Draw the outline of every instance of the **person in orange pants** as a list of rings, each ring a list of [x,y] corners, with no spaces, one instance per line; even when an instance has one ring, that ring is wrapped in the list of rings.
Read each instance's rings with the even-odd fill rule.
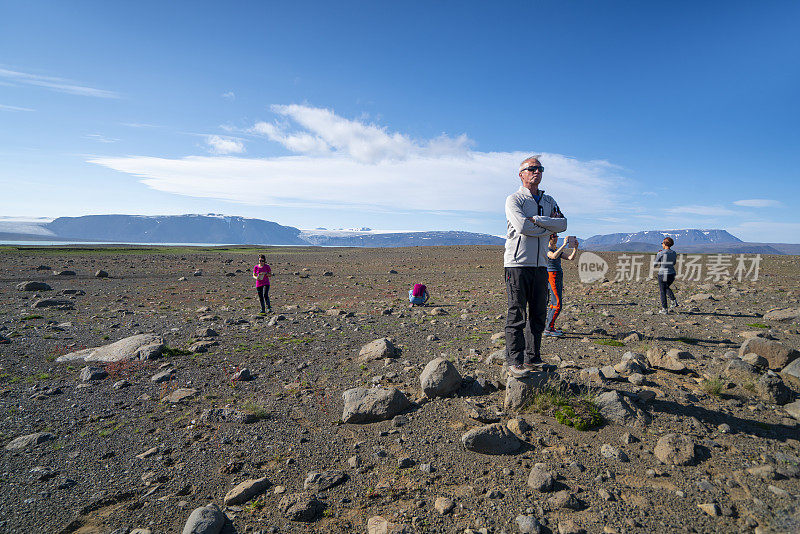
[[[559,337],[563,335],[562,331],[555,328],[555,322],[562,308],[563,282],[563,273],[561,265],[562,257],[567,260],[571,260],[576,256],[578,245],[577,240],[568,236],[564,238],[564,242],[561,247],[557,247],[558,237],[555,233],[551,234],[547,254],[548,258],[547,267],[550,292],[550,305],[548,310],[546,326],[543,335],[554,337]],[[562,256],[565,249],[570,245],[571,241],[574,247],[569,256]]]

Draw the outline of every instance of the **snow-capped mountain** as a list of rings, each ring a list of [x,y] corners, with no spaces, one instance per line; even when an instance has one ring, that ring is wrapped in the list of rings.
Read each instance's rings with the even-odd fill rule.
[[[618,233],[593,236],[581,242],[584,247],[591,248],[597,246],[620,245],[632,243],[644,243],[658,245],[667,237],[671,237],[676,244],[687,245],[741,243],[741,240],[724,230],[716,229],[684,229],[678,230],[644,231],[633,233]]]

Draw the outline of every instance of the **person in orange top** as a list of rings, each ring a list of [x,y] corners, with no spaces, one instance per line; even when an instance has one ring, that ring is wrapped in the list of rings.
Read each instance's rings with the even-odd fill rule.
[[[562,258],[569,260],[573,260],[577,252],[578,246],[577,239],[571,236],[564,237],[564,242],[561,247],[557,247],[558,235],[554,232],[550,237],[547,255],[548,259],[547,262],[548,280],[550,291],[550,305],[548,310],[546,327],[543,333],[544,336],[558,337],[562,336],[563,332],[555,328],[555,322],[562,308],[563,282],[563,273],[561,265]],[[562,256],[565,249],[569,246],[572,241],[574,247],[569,256]]]

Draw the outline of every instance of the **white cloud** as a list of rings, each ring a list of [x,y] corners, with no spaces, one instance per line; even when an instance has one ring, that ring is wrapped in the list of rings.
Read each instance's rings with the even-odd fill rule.
[[[779,201],[770,199],[744,199],[735,201],[733,203],[738,206],[759,208],[776,207],[782,207],[784,204]]]
[[[230,154],[237,154],[245,151],[243,143],[239,140],[231,138],[225,138],[215,135],[211,135],[207,137],[206,141],[209,146],[212,153],[221,155]]]
[[[738,212],[722,206],[690,205],[666,208],[665,211],[670,214],[688,214],[709,217],[727,216],[736,215]]]
[[[259,122],[252,128],[251,132],[265,135],[270,139],[282,144],[291,151],[306,154],[331,153],[349,157],[364,164],[375,164],[386,160],[401,161],[412,157],[441,156],[464,154],[471,143],[465,134],[453,139],[443,135],[429,141],[416,142],[404,135],[397,133],[392,134],[382,127],[339,117],[331,110],[298,105],[272,106],[273,112],[294,122],[306,131],[288,132],[288,124],[276,121],[272,123]]]
[[[22,111],[31,112],[36,111],[33,109],[22,107],[7,105],[0,104],[0,111],[6,111],[17,112]]]
[[[412,210],[443,213],[468,211],[486,213],[501,213],[505,197],[520,186],[517,170],[520,161],[534,152],[482,152],[471,149],[469,139],[464,135],[453,138],[444,135],[428,140],[414,140],[404,134],[388,132],[386,128],[339,117],[330,110],[294,105],[273,107],[283,121],[291,121],[298,126],[293,129],[285,122],[260,122],[249,130],[282,144],[295,154],[281,157],[261,158],[191,156],[177,159],[142,156],[92,158],[90,162],[142,178],[142,183],[159,191],[198,197],[222,199],[255,205],[357,208],[397,213]],[[621,214],[633,210],[618,197],[626,188],[618,168],[606,161],[582,161],[559,154],[543,154],[541,160],[547,169],[541,186],[556,198],[566,215]],[[241,152],[244,148],[240,141],[210,135],[208,142],[220,155]]]
[[[81,85],[69,80],[55,77],[45,76],[26,73],[0,68],[0,78],[4,78],[18,84],[38,86],[60,92],[77,95],[104,98],[119,98],[118,94],[114,92]]]
[[[229,100],[235,100],[236,97],[234,92],[232,91],[227,91],[220,96],[223,98]]]

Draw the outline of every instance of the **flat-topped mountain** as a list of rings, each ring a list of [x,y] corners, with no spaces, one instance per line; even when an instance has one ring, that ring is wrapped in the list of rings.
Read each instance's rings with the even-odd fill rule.
[[[300,229],[264,220],[240,217],[209,214],[204,215],[150,216],[126,215],[95,215],[76,217],[60,217],[43,226],[60,238],[117,242],[167,243],[257,244],[284,245],[306,245],[307,243],[299,238]]]
[[[601,235],[594,235],[581,243],[588,248],[596,246],[619,245],[629,243],[646,243],[658,245],[667,237],[671,237],[675,242],[684,245],[734,243],[741,243],[743,241],[724,230],[718,229],[685,229],[681,230],[642,231],[634,233],[617,233]]]

